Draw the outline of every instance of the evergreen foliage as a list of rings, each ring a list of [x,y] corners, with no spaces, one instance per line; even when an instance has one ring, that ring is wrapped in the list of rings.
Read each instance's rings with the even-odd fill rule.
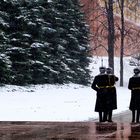
[[[77,0],[12,0],[1,0],[0,3],[0,51],[3,56],[4,57],[0,57],[0,61],[1,83],[7,83],[20,85],[29,84],[39,84],[48,83],[53,84],[57,83],[61,84],[70,82],[75,83],[87,85],[90,80],[90,73],[88,69],[89,61],[89,57],[88,32],[88,27],[85,22],[83,14],[80,10],[80,6]]]
[[[138,53],[133,55],[132,54],[130,61],[130,65],[133,66],[140,67],[140,53]]]

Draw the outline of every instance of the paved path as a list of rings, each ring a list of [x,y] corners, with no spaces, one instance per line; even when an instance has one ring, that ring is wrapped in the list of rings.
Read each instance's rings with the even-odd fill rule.
[[[0,140],[136,140],[140,139],[140,124],[131,124],[130,121],[131,112],[127,111],[126,112],[113,116],[114,123],[98,123],[95,119],[94,121],[80,122],[7,122],[0,122]]]
[[[129,111],[125,111],[119,114],[117,114],[113,116],[113,120],[116,122],[126,123],[127,121],[127,123],[131,122],[131,111],[127,110]]]
[[[125,123],[130,123],[131,121],[131,111],[127,110],[128,111],[125,111],[121,113],[113,115],[113,120],[114,122]],[[90,119],[91,121],[98,122],[98,119]]]

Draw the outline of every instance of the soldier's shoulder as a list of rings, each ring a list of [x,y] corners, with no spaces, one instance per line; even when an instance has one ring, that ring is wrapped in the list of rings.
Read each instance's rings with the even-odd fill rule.
[[[94,79],[99,77],[99,73],[98,75],[96,75],[95,74]]]
[[[137,76],[133,76],[130,78],[140,78],[140,76],[136,75]]]
[[[134,76],[133,76],[128,79],[130,80],[134,79]]]
[[[138,79],[139,81],[140,77],[140,76],[135,76],[134,79]]]
[[[140,79],[140,77],[138,76],[133,76],[129,78],[131,79],[129,80],[135,80]]]
[[[98,74],[98,77],[102,77],[107,76],[107,74]]]

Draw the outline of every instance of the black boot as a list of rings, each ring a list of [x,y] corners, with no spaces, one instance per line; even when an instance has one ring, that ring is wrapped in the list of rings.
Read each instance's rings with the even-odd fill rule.
[[[102,116],[102,112],[99,112],[99,122],[103,122]]]
[[[139,123],[140,111],[138,109],[137,111],[136,122]]]
[[[107,120],[107,112],[102,112],[104,113],[103,116],[103,122],[106,122]]]
[[[135,110],[132,110],[132,123],[136,122],[135,121]]]
[[[112,111],[113,110],[109,111],[108,116],[108,122],[113,122],[112,119]]]

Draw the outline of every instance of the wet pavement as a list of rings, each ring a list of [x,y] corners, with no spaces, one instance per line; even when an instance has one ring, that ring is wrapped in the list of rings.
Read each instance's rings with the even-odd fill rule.
[[[140,138],[140,124],[134,123],[130,123],[131,115],[128,111],[121,114],[113,116],[114,123],[110,123],[104,122],[106,123],[100,123],[96,120],[81,122],[12,122],[4,121],[6,122],[1,121],[0,124],[0,140],[139,140]]]

